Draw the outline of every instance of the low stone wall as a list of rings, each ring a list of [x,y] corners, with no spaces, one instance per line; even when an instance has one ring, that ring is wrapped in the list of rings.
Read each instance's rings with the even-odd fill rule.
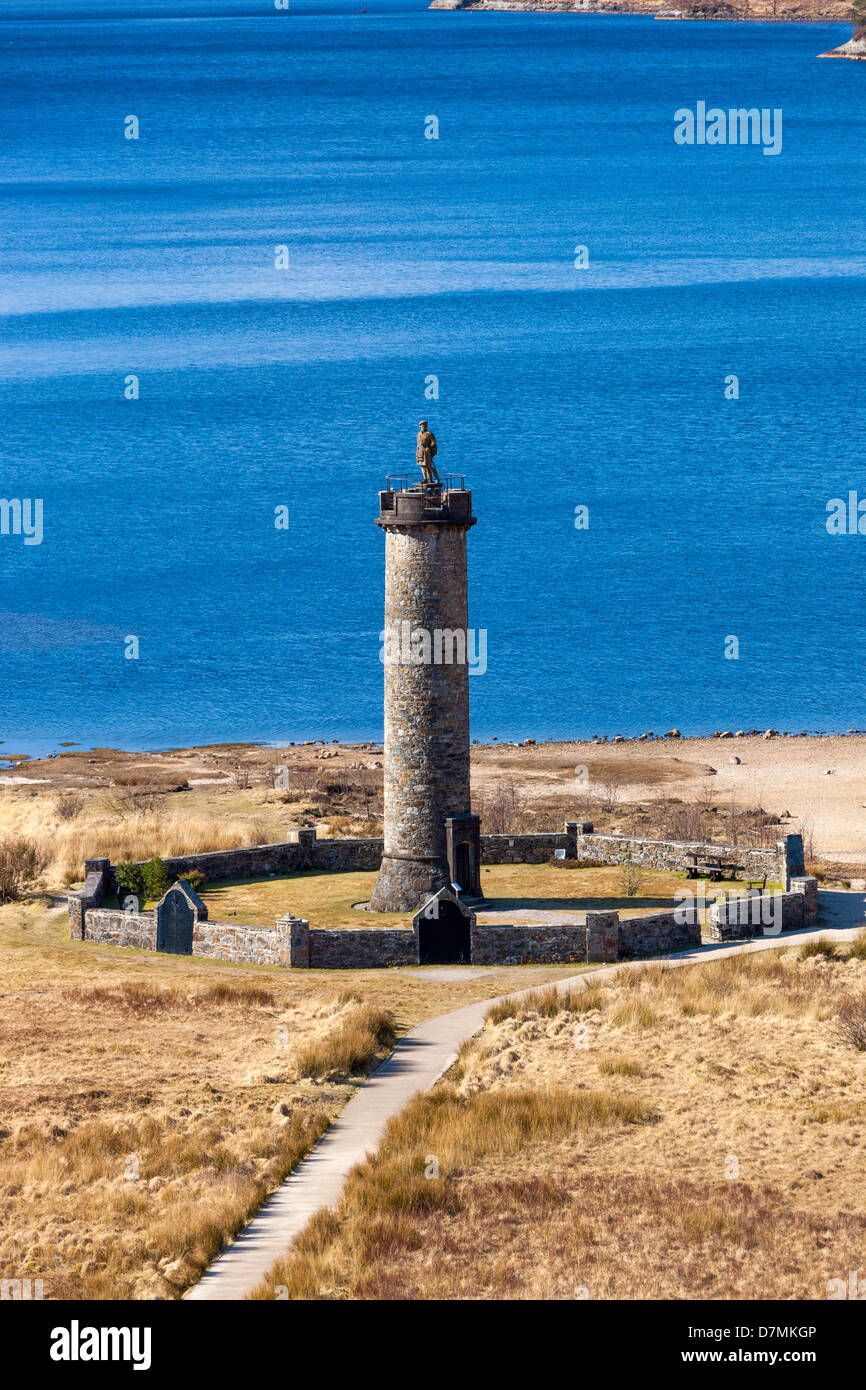
[[[242,963],[250,963],[264,965],[291,965],[290,944],[286,935],[277,927],[259,927],[242,924],[198,921],[193,930],[193,955]]]
[[[657,840],[638,837],[594,834],[591,822],[567,821],[563,831],[532,834],[482,835],[479,839],[483,864],[548,862],[558,850],[567,858],[616,865],[629,861],[644,868],[684,871],[692,853],[714,853],[743,864],[748,875],[782,881],[787,889],[790,876],[804,874],[802,838],[790,835],[773,849]],[[165,858],[164,862],[171,880],[184,877],[197,870],[209,881],[289,874],[304,870],[331,871],[373,871],[379,869],[383,851],[383,838],[318,840],[315,828],[294,831],[292,840],[273,844]],[[106,892],[115,891],[114,868],[107,859],[87,860],[85,888],[69,897],[82,900],[80,912],[98,906]]]
[[[155,951],[157,942],[157,924],[155,912],[127,913],[120,910],[96,910],[88,910],[84,916],[81,939],[107,944]]]
[[[209,882],[231,879],[290,874],[304,869],[326,871],[378,870],[382,856],[384,841],[380,838],[317,840],[315,830],[297,832],[297,839],[275,844],[165,858],[164,862],[170,879],[181,878],[198,869]]]
[[[470,934],[472,965],[502,966],[541,963],[560,963],[583,962],[587,961],[587,928],[583,925],[485,925],[474,925]]]
[[[817,879],[805,876],[791,879],[791,892],[783,893],[744,895],[715,903],[710,907],[709,924],[711,939],[718,941],[734,940],[757,936],[777,935],[781,932],[798,930],[814,924],[818,916],[818,900]]]
[[[193,928],[192,955],[243,963],[288,966],[292,964],[291,955],[292,931],[308,927],[308,923],[292,918],[283,918],[273,927],[260,927],[246,924],[206,921],[197,921]],[[157,914],[153,911],[145,911],[135,914],[117,910],[95,909],[86,912],[82,939],[104,944],[157,951]]]
[[[592,962],[607,963],[622,959],[648,958],[694,948],[702,943],[697,911],[687,907],[672,911],[620,920],[618,912],[587,912],[587,924],[541,925],[474,925],[471,935],[471,956],[473,965],[506,965]]]
[[[481,857],[482,864],[521,863],[543,863],[552,858],[556,849],[566,849],[566,857],[573,857],[574,839],[566,833],[547,832],[538,834],[510,835],[480,835]]]
[[[619,959],[636,959],[688,950],[701,945],[701,933],[697,911],[693,906],[686,904],[674,910],[619,920]]]
[[[574,859],[616,865],[629,862],[644,868],[682,872],[686,869],[693,854],[705,853],[724,857],[743,865],[748,875],[762,877],[765,872],[771,880],[775,881],[781,878],[780,848],[761,848],[710,844],[706,842],[677,842],[634,837],[588,833],[577,835],[574,844]]]
[[[363,929],[314,929],[309,932],[309,968],[334,969],[348,968],[355,969],[418,965],[418,940],[413,930],[405,928],[367,928]]]

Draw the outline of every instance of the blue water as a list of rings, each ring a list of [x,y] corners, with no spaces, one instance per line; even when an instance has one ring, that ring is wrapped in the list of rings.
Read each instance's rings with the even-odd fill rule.
[[[480,519],[470,536],[470,624],[488,632],[488,670],[470,681],[474,735],[541,738],[665,729],[864,727],[866,536],[828,536],[826,501],[865,486],[863,369],[866,310],[866,69],[814,57],[849,36],[847,26],[675,24],[612,16],[431,12],[406,0],[296,4],[285,14],[261,0],[19,2],[0,4],[3,325],[0,496],[44,499],[43,544],[0,535],[0,737],[9,751],[44,751],[65,740],[130,747],[381,735],[383,540],[373,521],[385,473],[413,469],[416,420],[429,416],[440,442],[440,466],[466,473]],[[783,152],[675,145],[674,111],[697,103],[783,109]],[[122,138],[127,114],[141,120],[139,141]],[[140,377],[140,400],[123,399],[127,374]],[[290,269],[274,269],[276,245],[290,246]],[[440,140],[423,139],[427,115],[439,116]],[[576,505],[589,505],[589,530],[574,529]],[[725,376],[739,376],[740,399],[725,400]],[[273,527],[278,504],[290,508],[289,531]],[[439,400],[424,399],[428,375],[440,377]],[[573,268],[576,245],[589,247],[589,268]],[[126,636],[139,637],[139,660],[124,658]],[[739,661],[723,656],[729,635],[740,639]]]

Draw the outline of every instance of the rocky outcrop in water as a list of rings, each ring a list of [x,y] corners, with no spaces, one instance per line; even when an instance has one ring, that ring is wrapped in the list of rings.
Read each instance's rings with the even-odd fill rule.
[[[859,60],[866,60],[866,26],[858,29],[848,42],[835,49],[819,55],[823,58],[837,58]]]

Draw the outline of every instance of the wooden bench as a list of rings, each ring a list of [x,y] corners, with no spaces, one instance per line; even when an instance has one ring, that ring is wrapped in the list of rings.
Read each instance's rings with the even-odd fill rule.
[[[686,874],[688,878],[708,878],[712,880],[735,880],[737,873],[744,871],[744,866],[724,859],[720,856],[705,855],[702,859],[697,853],[690,856],[692,862],[686,866]]]

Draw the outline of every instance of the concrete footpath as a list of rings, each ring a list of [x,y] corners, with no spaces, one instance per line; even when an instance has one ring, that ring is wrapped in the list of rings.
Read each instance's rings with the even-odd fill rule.
[[[430,1089],[452,1063],[462,1043],[480,1030],[486,1013],[497,998],[522,999],[545,984],[511,994],[495,996],[429,1020],[409,1031],[351,1100],[320,1141],[186,1295],[186,1301],[242,1300],[259,1285],[317,1209],[337,1206],[349,1171],[377,1149],[388,1120],[401,1111],[415,1094]],[[860,895],[827,895],[854,899],[849,907],[834,902],[826,918],[845,921],[844,927],[806,930],[727,946],[706,946],[671,956],[607,966],[558,981],[556,985],[560,992],[620,969],[639,969],[654,961],[676,967],[720,959],[732,955],[795,946],[819,936],[843,942],[863,923],[864,901]]]

